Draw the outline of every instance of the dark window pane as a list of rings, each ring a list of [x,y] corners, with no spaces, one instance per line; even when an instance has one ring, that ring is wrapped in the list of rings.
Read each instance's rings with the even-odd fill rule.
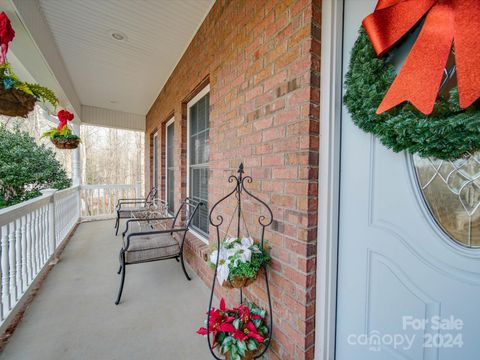
[[[197,109],[196,105],[195,105],[190,108],[190,125],[189,123],[190,129],[190,134],[194,134],[197,133]]]
[[[189,165],[190,173],[189,196],[194,200],[208,203],[208,168],[209,146],[209,95],[207,94],[190,108],[189,135]],[[198,230],[204,234],[208,234],[208,206],[200,207],[192,221],[192,225]]]
[[[167,194],[166,199],[168,207],[168,211],[172,213],[174,212],[174,125],[172,122],[167,128],[167,142],[166,146],[167,150],[167,173],[166,171],[167,179],[167,185],[166,190]]]

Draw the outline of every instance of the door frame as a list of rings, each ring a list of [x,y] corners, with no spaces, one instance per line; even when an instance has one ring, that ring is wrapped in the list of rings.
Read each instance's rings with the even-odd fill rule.
[[[165,125],[165,183],[164,196],[166,203],[168,200],[168,180],[169,182],[168,175],[168,127],[174,125],[175,118],[173,116]],[[167,206],[167,213],[171,214],[170,213]]]
[[[323,0],[322,5],[321,48],[321,69],[320,128],[319,185],[317,249],[316,290],[315,360],[335,360],[336,322],[338,241],[340,181],[341,119],[342,97],[343,38],[343,22],[344,0]]]

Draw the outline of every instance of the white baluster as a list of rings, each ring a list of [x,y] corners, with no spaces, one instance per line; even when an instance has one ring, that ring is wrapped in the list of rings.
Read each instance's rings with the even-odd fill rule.
[[[100,200],[100,189],[97,188],[96,195],[96,204],[97,212],[97,216],[100,215],[101,215]]]
[[[95,215],[94,198],[94,189],[90,189],[89,192],[91,202],[90,203],[91,207],[90,208],[90,212],[93,217]]]
[[[41,249],[40,247],[41,253],[41,263],[40,272],[46,260],[46,236],[48,233],[46,226],[47,223],[45,213],[45,207],[40,208],[40,214],[41,238],[40,236],[41,242]]]
[[[5,289],[4,280],[4,276],[6,276],[6,267],[4,259],[4,255],[7,251],[3,244],[8,244],[8,228],[6,225],[0,228],[0,252],[1,250],[0,257],[1,275],[0,298],[1,303],[0,306],[0,317],[3,322],[5,317],[4,315],[8,312],[8,306],[6,300],[4,289]]]
[[[50,236],[51,232],[50,211],[50,207],[47,204],[44,209],[44,221],[45,233],[44,237],[45,241],[44,240],[45,258],[45,262],[47,262],[51,253],[50,252],[50,248],[51,240]]]
[[[9,245],[8,247],[9,241],[9,225],[7,225],[5,229],[7,235],[3,237],[1,246],[2,248],[2,286],[3,294],[2,300],[4,307],[4,314],[8,313],[10,309],[10,299],[9,268]]]
[[[38,227],[39,231],[38,238],[38,253],[39,259],[38,266],[39,264],[38,271],[39,272],[40,272],[43,264],[44,258],[43,240],[44,231],[43,212],[43,208],[39,208],[38,211]]]
[[[44,257],[42,263],[42,267],[47,261],[48,260],[50,251],[49,250],[49,243],[50,241],[49,236],[50,232],[49,223],[49,209],[47,204],[45,207],[42,207],[42,214],[43,236],[43,247]]]
[[[22,248],[21,254],[21,258],[22,280],[22,293],[26,292],[28,281],[28,267],[27,254],[28,250],[27,241],[28,236],[27,227],[27,216],[23,216],[21,219],[21,244],[22,242],[21,250]]]
[[[16,229],[15,244],[16,266],[16,300],[17,302],[22,293],[22,260],[21,262],[22,239],[21,218],[16,219]]]
[[[62,203],[60,200],[56,205],[56,223],[57,231],[56,229],[57,235],[57,243],[60,243],[62,240],[63,239],[62,234],[63,229],[62,222],[62,214],[63,208]]]
[[[10,285],[10,305],[9,310],[13,307],[14,302],[16,302],[16,268],[15,245],[15,223],[13,222],[9,224],[9,240],[8,244],[9,252],[9,269],[10,281],[9,279]]]
[[[39,238],[40,233],[39,230],[39,216],[38,209],[35,209],[33,213],[33,225],[34,229],[33,240],[33,249],[34,269],[34,279],[37,274],[39,270],[39,256],[38,258]]]
[[[62,211],[59,219],[60,233],[60,241],[64,241],[66,234],[66,220],[68,217],[68,209],[65,203],[65,199],[62,199],[59,203],[59,205]]]
[[[37,262],[37,266],[38,266],[37,270],[37,274],[40,272],[42,264],[42,237],[43,233],[42,212],[42,208],[40,208],[36,211],[38,211],[37,218],[37,229],[38,233],[36,238],[37,244],[37,256],[38,254]]]
[[[27,216],[27,260],[27,264],[28,286],[33,280],[33,274],[34,270],[32,254],[33,252],[33,232],[32,213],[28,213]]]

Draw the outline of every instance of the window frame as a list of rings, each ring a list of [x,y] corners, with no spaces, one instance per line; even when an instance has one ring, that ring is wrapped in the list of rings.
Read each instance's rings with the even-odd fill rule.
[[[187,104],[187,162],[186,177],[187,175],[186,184],[186,190],[187,196],[190,196],[190,166],[191,168],[190,159],[190,108],[196,104],[199,100],[205,96],[210,93],[210,84],[208,84],[190,100]],[[198,231],[194,227],[189,230],[199,239],[208,245],[208,235],[206,236]],[[210,118],[209,120],[209,130],[210,128]]]
[[[168,201],[168,181],[169,183],[168,174],[168,130],[169,126],[174,126],[174,123],[175,119],[173,116],[165,125],[165,184],[164,195],[165,201]],[[175,210],[175,206],[173,203],[173,212],[169,212],[168,206],[167,209],[167,213],[171,215],[173,215],[173,214]],[[174,127],[173,130],[175,130]]]
[[[158,181],[160,166],[158,155],[159,141],[158,143],[159,137],[159,132],[155,131],[152,136],[152,150],[153,154],[152,163],[152,181],[153,183],[151,187],[156,187],[158,192],[159,183]]]

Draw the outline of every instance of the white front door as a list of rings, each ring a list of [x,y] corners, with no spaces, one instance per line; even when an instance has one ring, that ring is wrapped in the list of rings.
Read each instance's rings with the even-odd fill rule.
[[[443,360],[480,360],[480,249],[460,245],[443,232],[428,210],[417,182],[412,158],[406,153],[397,154],[387,149],[372,136],[361,131],[353,123],[347,109],[343,106],[342,111],[338,279],[336,338],[336,360],[438,359]],[[351,50],[356,39],[362,19],[374,9],[377,0],[345,0],[344,21],[343,75],[348,67]],[[479,208],[466,204],[471,215]],[[456,214],[446,213],[442,221],[449,216],[455,218]],[[474,221],[476,216],[471,216],[467,221]]]

